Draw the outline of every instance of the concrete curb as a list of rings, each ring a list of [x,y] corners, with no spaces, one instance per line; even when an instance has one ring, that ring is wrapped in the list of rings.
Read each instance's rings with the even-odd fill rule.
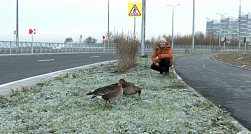
[[[237,133],[240,134],[251,134],[251,132],[249,130],[239,123],[239,122],[229,115],[227,117],[232,123],[236,125],[236,126],[241,128],[241,131]],[[213,104],[212,102],[204,97],[193,88],[190,86],[184,81],[183,81],[181,77],[176,73],[174,65],[173,64],[174,70],[173,68],[173,73],[176,75],[179,80],[187,86],[189,90],[191,90],[198,96],[203,98],[207,100]],[[215,107],[217,107],[216,105]]]
[[[217,60],[214,58],[213,59],[213,55],[210,56],[211,59],[224,64],[229,65],[233,67],[234,67],[246,70],[251,71],[251,70],[244,68],[242,68],[242,67],[231,64],[221,61]],[[216,55],[218,54],[213,54]]]
[[[54,72],[45,74],[32,77],[27,78],[12,82],[0,85],[0,95],[7,96],[11,95],[12,92],[11,89],[16,90],[16,89],[20,89],[25,86],[27,87],[31,87],[35,85],[40,82],[43,82],[51,80],[55,78],[56,77],[63,75],[67,73],[71,73],[82,69],[88,69],[86,68],[96,67],[102,64],[108,64],[112,62],[114,62],[117,60],[109,60],[111,61],[107,61],[95,63],[83,66],[67,69]]]

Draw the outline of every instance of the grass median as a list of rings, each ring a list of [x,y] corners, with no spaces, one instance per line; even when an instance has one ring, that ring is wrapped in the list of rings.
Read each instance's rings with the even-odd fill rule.
[[[161,75],[149,68],[152,63],[150,58],[139,58],[136,66],[121,74],[117,73],[117,62],[86,69],[70,74],[66,74],[48,82],[40,83],[30,88],[24,87],[21,89],[16,89],[12,90],[13,94],[9,97],[1,96],[0,103],[0,133],[93,133],[236,133],[241,130],[230,122],[226,116],[226,111],[214,106],[211,102],[196,95],[193,91],[188,89],[183,83],[179,81],[173,72],[168,76]],[[135,95],[122,96],[117,100],[111,102],[112,107],[104,107],[105,102],[97,99],[90,100],[91,96],[86,96],[86,93],[103,86],[110,84],[117,83],[121,78],[133,83],[141,88],[141,96]],[[175,59],[184,55],[179,54],[174,56]]]

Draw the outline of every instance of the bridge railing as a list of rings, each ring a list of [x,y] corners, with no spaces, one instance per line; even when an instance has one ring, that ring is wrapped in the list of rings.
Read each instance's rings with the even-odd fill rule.
[[[109,48],[107,44],[101,43],[66,43],[44,42],[18,42],[18,45],[16,42],[12,41],[0,41],[0,54],[25,54],[52,53],[98,53],[103,52],[107,53],[112,52],[116,52],[116,44],[114,43],[109,43]],[[245,49],[243,45],[239,50],[238,46],[226,46],[210,45],[195,45],[194,52],[210,52],[231,51],[244,51]],[[191,45],[174,44],[173,51],[176,52],[185,52],[189,53],[193,51]],[[156,45],[157,44],[145,44],[145,52],[153,52]],[[247,46],[246,50],[251,50],[251,46]]]

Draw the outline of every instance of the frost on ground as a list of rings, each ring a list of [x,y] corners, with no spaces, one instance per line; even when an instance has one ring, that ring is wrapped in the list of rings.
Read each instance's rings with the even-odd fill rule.
[[[22,87],[22,89],[14,90],[12,97],[5,97],[1,96],[0,107],[0,133],[92,133],[237,133],[240,129],[231,123],[226,117],[224,110],[218,108],[208,101],[198,96],[192,91],[188,90],[176,77],[172,72],[169,76],[161,75],[150,69],[151,62],[150,58],[139,58],[137,66],[122,74],[116,72],[116,63],[112,63],[79,71],[72,74],[66,74],[60,77],[56,77],[54,80],[43,83],[39,83],[35,86],[31,88]],[[91,96],[86,96],[87,93],[97,88],[110,84],[116,83],[122,78],[133,83],[141,88],[142,92],[140,98],[138,95],[122,96],[117,100],[111,102],[112,106],[104,108],[105,101],[94,99],[90,100]]]

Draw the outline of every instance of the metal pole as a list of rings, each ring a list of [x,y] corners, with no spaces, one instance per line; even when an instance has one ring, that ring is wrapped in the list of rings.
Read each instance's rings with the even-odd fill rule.
[[[248,25],[249,17],[248,19],[249,15],[249,13],[248,11],[247,18],[247,33],[246,40],[248,36],[249,39],[249,34],[248,31],[249,33],[248,29],[249,31],[248,27],[249,29]],[[245,52],[247,50],[247,46],[245,44]],[[247,44],[247,41],[246,42]]]
[[[19,36],[19,31],[18,28],[19,30],[18,25],[18,0],[16,2],[16,45],[18,48]]]
[[[105,39],[104,42],[104,50],[103,50],[105,53]]]
[[[241,12],[241,0],[240,0],[239,11],[239,32],[238,30],[239,39],[237,40],[239,40],[238,44],[239,50],[240,48],[240,26]]]
[[[144,35],[145,29],[144,31],[145,27],[145,18],[144,20],[145,16],[145,0],[142,0],[142,21],[141,36],[141,56],[144,56],[145,54],[145,50],[144,52],[145,43],[144,45],[145,41],[144,37],[145,33]]]
[[[173,31],[174,19],[174,8],[173,6],[172,15],[172,46],[171,46],[173,49]]]
[[[109,0],[108,1],[108,51],[109,49]]]
[[[166,5],[169,6],[173,8],[172,13],[172,43],[171,47],[173,47],[173,38],[174,24],[174,9],[175,7],[181,5],[179,4],[174,6]]]
[[[247,51],[247,45],[246,47],[247,42],[245,37],[245,51]]]
[[[194,34],[195,20],[195,0],[193,0],[193,23],[192,36],[192,54],[194,51]]]
[[[225,41],[226,37],[226,33],[225,35],[226,31],[226,23],[225,21],[223,27],[224,25],[224,45],[223,49],[225,50],[225,45],[226,39]]]
[[[31,48],[31,52],[33,55],[33,32],[32,34],[32,39]]]
[[[134,17],[134,40],[136,37],[136,33],[135,35],[136,29],[136,17]]]
[[[221,31],[222,33],[221,24],[221,20],[220,18],[220,23],[219,36],[219,47],[220,49],[221,37]]]

